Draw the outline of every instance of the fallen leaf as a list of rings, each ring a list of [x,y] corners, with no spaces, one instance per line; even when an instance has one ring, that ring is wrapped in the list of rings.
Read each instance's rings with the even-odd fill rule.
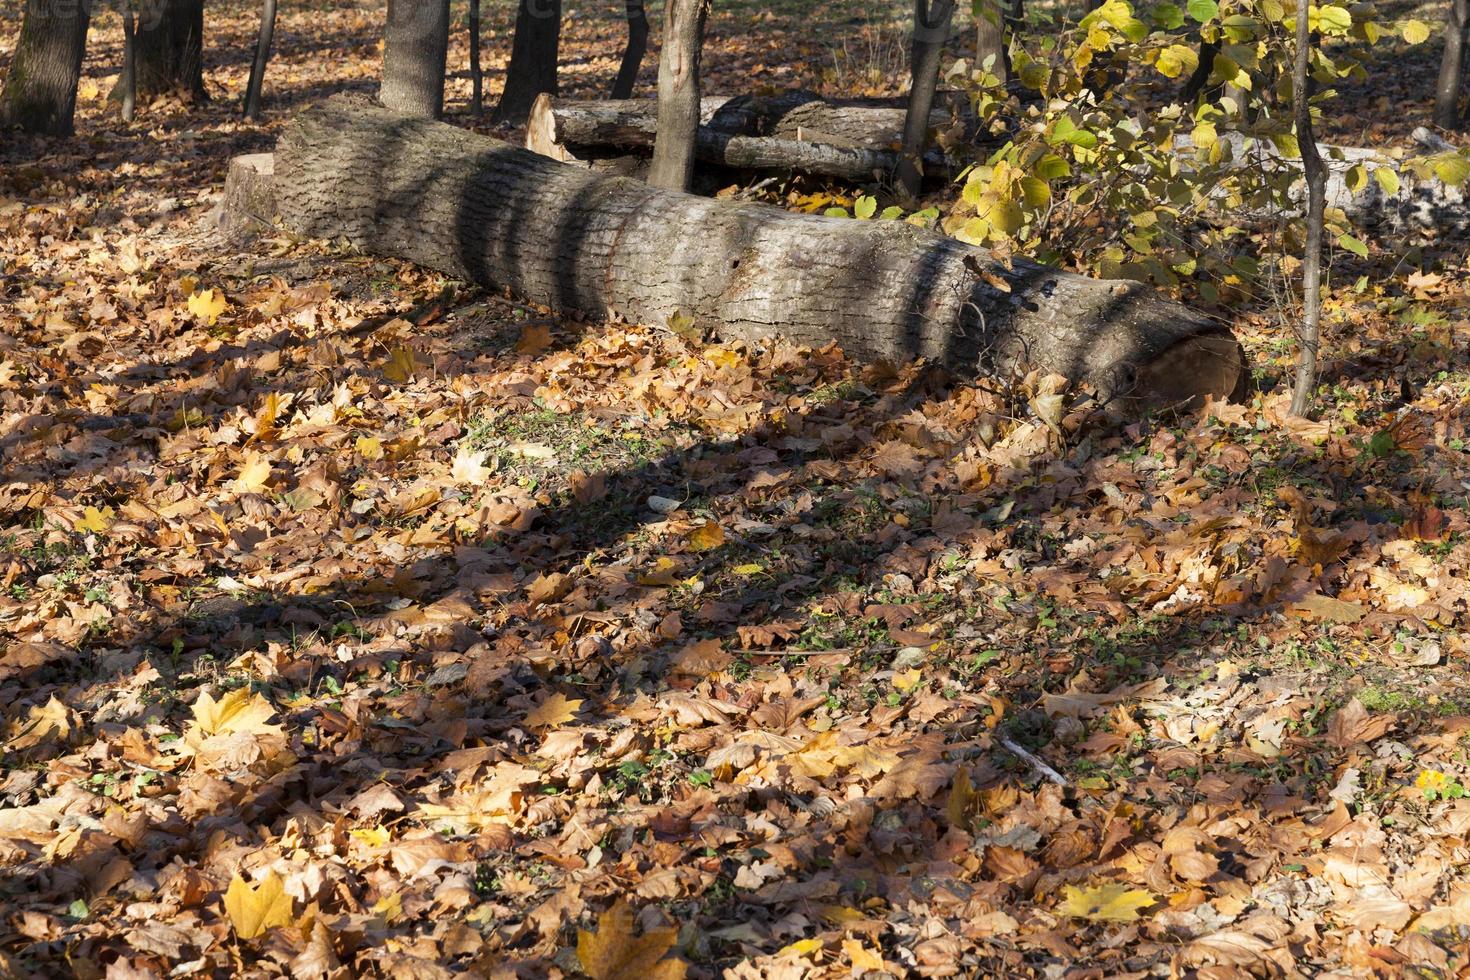
[[[1073,886],[1065,886],[1062,914],[1069,917],[1085,919],[1096,922],[1132,922],[1140,919],[1139,910],[1155,904],[1158,900],[1155,896],[1141,889],[1130,889],[1126,884],[1108,883],[1098,886],[1080,888]]]
[[[676,942],[678,930],[672,927],[649,930],[640,937],[633,937],[634,916],[632,908],[625,902],[620,900],[599,918],[596,934],[585,930],[578,930],[577,959],[583,970],[594,980],[681,980],[686,974],[686,964],[681,960],[664,958]]]
[[[226,911],[238,937],[246,940],[256,938],[273,928],[288,925],[293,921],[293,905],[291,897],[286,894],[282,880],[273,870],[264,879],[253,885],[238,875],[233,877],[224,897]]]
[[[559,726],[573,720],[578,710],[583,703],[583,699],[568,699],[559,692],[551,695],[529,712],[524,720],[525,725],[530,728],[547,728]]]

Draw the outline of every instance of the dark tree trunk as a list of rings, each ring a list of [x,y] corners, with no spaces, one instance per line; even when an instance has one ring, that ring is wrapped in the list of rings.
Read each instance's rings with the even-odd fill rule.
[[[1107,395],[1171,403],[1208,394],[1230,395],[1244,374],[1241,348],[1219,323],[1159,298],[1139,283],[1095,280],[1017,259],[1006,265],[986,251],[902,222],[862,221],[791,213],[777,207],[719,201],[654,188],[625,178],[605,178],[464,130],[337,98],[307,110],[290,124],[276,148],[273,200],[256,209],[278,211],[287,227],[300,235],[347,240],[369,253],[397,256],[552,307],[602,316],[612,311],[633,322],[660,323],[679,311],[724,337],[760,342],[776,337],[814,347],[835,341],[857,358],[899,361],[921,356],[966,373],[1034,364],[1095,385]]]
[[[1295,379],[1290,409],[1294,415],[1306,415],[1312,406],[1317,378],[1317,364],[1320,336],[1322,252],[1324,233],[1327,171],[1314,137],[1309,97],[1310,87],[1310,55],[1313,43],[1308,27],[1308,5],[1299,2],[1296,18],[1296,45],[1292,83],[1292,107],[1297,140],[1300,148],[1307,194],[1305,243],[1302,261],[1303,315],[1298,337],[1298,351]]]
[[[449,24],[449,0],[389,0],[380,99],[385,106],[408,115],[436,118],[442,116]]]
[[[175,94],[188,101],[201,102],[208,100],[203,78],[204,0],[144,0],[140,5],[137,39],[136,82],[138,97],[145,101],[164,95]],[[115,89],[112,97],[121,99],[122,93]]]
[[[693,170],[700,119],[700,74],[702,49],[710,0],[667,0],[659,73],[657,133],[648,181],[652,186],[681,191],[688,189]]]
[[[123,122],[132,122],[136,116],[137,86],[136,68],[137,58],[137,40],[135,16],[131,0],[125,0],[122,15],[124,39],[122,71],[117,86],[120,91],[120,114]]]
[[[261,113],[261,92],[272,43],[277,7],[277,0],[262,0],[260,28],[245,97],[243,112],[246,119],[259,120]]]
[[[471,114],[477,118],[483,111],[483,72],[481,62],[480,42],[481,34],[481,13],[480,0],[469,0],[468,28],[470,51],[470,69],[472,86],[471,107]]]
[[[982,69],[989,60],[991,73],[1004,83],[1009,79],[1010,71],[1008,35],[1007,31],[1009,16],[1003,12],[999,0],[975,0],[976,44],[975,66]]]
[[[33,134],[68,135],[72,132],[76,98],[88,26],[88,6],[80,2],[64,3],[51,0],[28,0],[17,46],[0,95],[0,127],[15,126]]]
[[[1470,24],[1470,0],[1450,0],[1445,31],[1445,44],[1436,88],[1434,114],[1435,125],[1443,129],[1452,130],[1460,128],[1464,120],[1459,110],[1459,98],[1463,73],[1465,47]]]
[[[900,189],[911,198],[917,198],[922,183],[922,161],[929,132],[929,117],[933,104],[944,43],[947,38],[954,9],[954,0],[915,0],[914,32],[911,53],[911,84],[901,153],[896,175]]]
[[[630,98],[647,49],[649,28],[643,0],[626,0],[626,9],[628,24],[628,39],[617,76],[613,84],[610,97],[615,100]]]
[[[537,96],[543,93],[556,94],[558,90],[557,74],[561,19],[561,0],[520,0],[510,61],[504,90],[492,118],[495,123],[521,123],[526,119]]]

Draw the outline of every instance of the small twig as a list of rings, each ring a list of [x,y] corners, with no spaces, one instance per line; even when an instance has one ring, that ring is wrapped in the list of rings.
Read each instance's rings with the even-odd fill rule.
[[[1065,787],[1069,785],[1065,778],[1036,756],[1008,738],[1000,737],[998,740],[1002,746],[1037,770],[1041,775],[1058,785]]]

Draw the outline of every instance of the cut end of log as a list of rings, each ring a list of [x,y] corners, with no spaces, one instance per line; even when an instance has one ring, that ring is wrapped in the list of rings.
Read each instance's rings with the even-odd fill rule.
[[[274,173],[274,153],[258,153],[233,157],[229,166],[223,195],[215,215],[216,226],[227,239],[236,240],[246,239],[270,228],[277,212],[275,200]]]
[[[1133,388],[1136,397],[1150,407],[1192,409],[1200,407],[1210,398],[1218,400],[1237,399],[1243,396],[1248,380],[1247,362],[1242,347],[1235,338],[1224,332],[1212,332],[1189,337],[1176,343],[1138,368]]]
[[[534,100],[527,123],[525,139],[525,147],[535,153],[566,163],[577,163],[581,162],[562,143],[557,130],[557,122],[553,107],[552,99],[549,93],[540,93]]]

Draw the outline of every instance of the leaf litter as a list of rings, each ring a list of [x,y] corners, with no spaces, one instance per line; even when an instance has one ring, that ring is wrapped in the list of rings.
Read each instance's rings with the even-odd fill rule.
[[[0,951],[10,972],[346,975],[647,976],[1052,975],[1072,965],[1111,974],[1451,971],[1464,967],[1469,923],[1466,666],[1466,326],[1463,267],[1415,275],[1404,289],[1335,294],[1329,355],[1339,388],[1318,423],[1288,419],[1281,395],[1120,427],[1052,378],[1012,378],[997,392],[957,383],[921,366],[855,366],[836,351],[709,344],[659,326],[588,326],[323,243],[273,239],[235,256],[201,236],[213,173],[255,137],[212,108],[206,120],[165,105],[150,110],[166,164],[70,142],[0,177],[0,236],[7,259],[0,338],[0,687],[5,711],[0,854],[7,870]],[[1239,326],[1268,384],[1284,363],[1263,323]],[[378,22],[352,9],[333,15],[370,40]],[[443,314],[423,324],[406,318],[449,288]],[[81,108],[88,126],[114,126],[100,102]],[[332,69],[369,79],[376,66],[350,59]],[[243,6],[225,22],[243,40],[250,21]],[[134,177],[176,183],[169,202]],[[313,70],[286,58],[288,84]]]

